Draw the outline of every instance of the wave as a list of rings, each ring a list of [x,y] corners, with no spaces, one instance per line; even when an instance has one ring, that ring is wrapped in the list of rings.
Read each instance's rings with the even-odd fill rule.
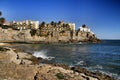
[[[87,64],[85,62],[81,60],[81,61],[78,62],[74,65],[82,65],[80,66],[85,65]]]
[[[34,51],[33,56],[38,57],[40,57],[47,60],[51,60],[55,57],[49,56],[47,56],[46,52],[47,54],[47,50],[42,50],[40,51]]]

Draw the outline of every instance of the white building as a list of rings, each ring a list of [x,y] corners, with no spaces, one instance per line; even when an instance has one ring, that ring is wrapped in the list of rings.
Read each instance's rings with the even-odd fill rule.
[[[38,29],[39,27],[39,21],[37,21],[25,20],[26,21],[22,21],[16,22],[17,21],[12,21],[10,24],[13,28],[21,30],[26,29]]]
[[[39,27],[39,21],[33,21],[33,27],[34,29],[38,29]]]
[[[68,23],[70,27],[71,30],[75,30],[75,23]]]
[[[85,27],[80,27],[80,31],[85,32],[91,32],[90,29],[91,28]]]
[[[95,34],[90,30],[91,29],[85,26],[86,27],[82,27],[84,26],[80,27],[80,31],[83,32],[90,32],[91,34]]]

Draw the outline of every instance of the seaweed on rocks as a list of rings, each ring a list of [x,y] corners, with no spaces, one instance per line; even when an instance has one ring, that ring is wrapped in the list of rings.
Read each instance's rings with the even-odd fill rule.
[[[115,79],[105,74],[104,74],[97,72],[98,73],[94,72],[91,72],[86,70],[86,69],[78,67],[71,67],[71,70],[75,71],[73,72],[83,73],[88,76],[90,76],[98,79],[99,80],[115,80]]]
[[[0,51],[7,51],[11,49],[9,49],[4,47],[0,47]]]
[[[64,79],[64,75],[61,73],[57,73],[56,76],[58,79]]]

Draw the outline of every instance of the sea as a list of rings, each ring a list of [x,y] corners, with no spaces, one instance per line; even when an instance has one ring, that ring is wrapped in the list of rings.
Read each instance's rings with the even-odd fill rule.
[[[14,43],[13,47],[16,48],[21,48],[28,52],[29,52],[34,56],[38,57],[42,57],[42,58],[47,60],[51,63],[54,63],[65,64],[69,66],[74,66],[86,68],[88,70],[94,72],[100,72],[109,75],[113,77],[117,80],[120,80],[120,40],[103,40],[99,43],[81,43],[83,42],[77,43],[73,43],[65,44],[67,43],[55,44],[27,44],[21,43],[23,44]]]

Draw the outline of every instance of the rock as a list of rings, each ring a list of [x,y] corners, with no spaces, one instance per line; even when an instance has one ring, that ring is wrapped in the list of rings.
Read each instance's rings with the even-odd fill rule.
[[[3,47],[7,46],[11,46],[10,45],[9,43],[0,43],[0,46],[5,46]]]
[[[114,79],[107,75],[102,74],[100,73],[96,73],[90,72],[83,68],[73,67],[71,67],[71,68],[66,65],[62,64],[45,64],[39,63],[39,59],[33,56],[32,55],[25,52],[17,52],[14,50],[10,48],[6,48],[10,50],[4,51],[5,50],[1,51],[0,52],[0,76],[1,80],[7,79],[8,80],[60,80],[58,79],[65,80],[114,80]]]
[[[17,53],[18,52],[26,52],[24,50],[20,48],[17,48],[13,50]]]
[[[27,65],[32,64],[32,61],[24,59],[22,60],[21,61],[19,64],[26,64]]]
[[[0,42],[19,42],[34,43],[39,43],[37,42],[41,43],[39,42],[50,43],[59,43],[57,42],[62,43],[77,42],[81,42],[79,41],[86,42],[98,42],[101,40],[98,40],[96,36],[93,34],[89,32],[85,32],[77,31],[79,32],[73,31],[75,32],[67,30],[61,33],[62,32],[56,31],[52,31],[51,33],[47,33],[44,31],[43,32],[41,37],[39,29],[35,31],[39,33],[35,33],[34,35],[31,35],[31,29],[23,30],[18,31],[20,30],[6,29],[4,29],[0,28],[0,35],[1,33],[0,38]],[[46,34],[47,35],[43,35],[45,32]]]
[[[75,72],[83,73],[88,76],[96,78],[100,80],[115,80],[115,79],[107,75],[100,73],[96,73],[88,71],[86,69],[78,67],[71,67],[71,71],[72,70]]]
[[[61,67],[65,69],[70,69],[70,67],[64,64],[51,64],[54,66]]]
[[[4,78],[0,80],[4,80],[4,79],[11,80],[34,80],[34,76],[36,73],[37,67],[35,66],[19,65],[17,65],[13,63],[8,63],[10,64],[5,64],[1,66],[1,63],[0,66],[1,70],[2,68],[2,73],[0,70],[0,76],[1,76]],[[13,79],[8,79],[11,78]],[[3,77],[5,76],[5,78]]]
[[[0,56],[1,54],[1,61],[3,58],[4,63],[6,60],[7,63],[11,63],[12,62],[18,64],[37,64],[41,61],[38,61],[41,59],[38,59],[30,54],[23,52],[18,52],[15,50],[8,48],[1,48],[3,47],[0,48],[2,52],[1,52]]]

